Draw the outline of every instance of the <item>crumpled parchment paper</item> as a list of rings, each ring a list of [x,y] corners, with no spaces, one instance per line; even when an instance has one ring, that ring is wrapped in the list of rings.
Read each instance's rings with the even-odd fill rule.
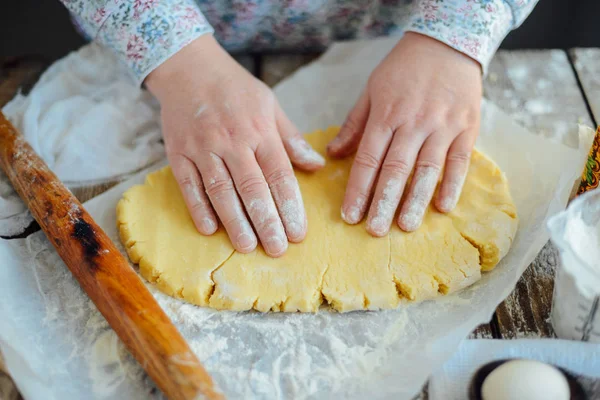
[[[581,172],[593,135],[592,129],[574,126],[571,139],[578,138],[580,146],[575,149],[527,131],[490,103],[483,101],[482,132],[477,145],[497,162],[507,175],[520,217],[520,227],[509,253],[496,268],[471,287],[453,295],[388,311],[338,314],[323,310],[317,314],[273,314],[220,312],[187,304],[150,289],[223,391],[229,398],[334,398],[409,399],[418,392],[428,376],[450,357],[464,338],[478,325],[488,321],[497,305],[510,293],[521,274],[548,240],[545,224],[548,217],[564,208],[573,184]],[[29,399],[137,399],[160,398],[160,394],[122,345],[40,232],[25,239],[0,242],[0,345],[6,364],[24,396]],[[335,45],[321,58],[278,85],[275,92],[288,115],[304,131],[341,124],[374,67],[394,45],[395,38],[367,42],[352,42]],[[115,242],[119,244],[115,220],[115,205],[124,191],[145,178],[141,173],[84,205]]]

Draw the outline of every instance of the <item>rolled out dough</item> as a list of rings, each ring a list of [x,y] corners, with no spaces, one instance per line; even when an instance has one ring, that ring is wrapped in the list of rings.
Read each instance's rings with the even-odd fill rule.
[[[395,308],[401,301],[419,301],[450,293],[470,285],[479,279],[482,271],[492,270],[508,251],[517,228],[517,216],[505,176],[492,161],[475,150],[462,196],[455,210],[445,216],[430,207],[419,230],[413,233],[404,233],[395,224],[388,237],[374,238],[367,233],[364,224],[349,226],[341,220],[340,209],[352,160],[328,160],[326,167],[315,173],[296,172],[306,206],[309,230],[303,244],[291,244],[286,254],[280,258],[270,258],[260,248],[249,254],[235,253],[222,227],[214,236],[207,237],[197,233],[169,166],[148,175],[145,184],[133,187],[126,192],[117,207],[117,218],[122,241],[132,261],[139,265],[142,276],[167,294],[201,306],[209,306],[217,309],[301,312],[315,312],[324,301],[339,311]],[[334,127],[307,135],[309,142],[322,154],[338,130]]]

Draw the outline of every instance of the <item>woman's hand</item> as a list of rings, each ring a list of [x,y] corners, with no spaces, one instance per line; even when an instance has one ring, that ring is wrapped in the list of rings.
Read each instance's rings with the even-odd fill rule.
[[[400,228],[406,231],[414,231],[420,226],[425,212],[433,196],[440,174],[445,171],[435,204],[441,212],[450,212],[457,204],[467,172],[471,151],[479,131],[482,88],[480,65],[474,60],[436,40],[419,34],[408,32],[372,74],[365,90],[349,115],[338,135],[328,146],[329,155],[336,157],[345,157],[357,151],[351,172],[342,208],[342,217],[347,223],[355,224],[361,221],[368,209],[367,230],[376,237],[387,234],[402,199],[398,222]],[[407,188],[407,182],[413,169],[413,179]]]
[[[237,251],[250,253],[257,245],[257,234],[267,254],[274,257],[282,255],[287,249],[288,242],[302,242],[308,229],[301,193],[290,162],[303,170],[316,170],[324,165],[324,159],[311,148],[284,114],[271,91],[235,62],[210,35],[205,35],[184,48],[151,73],[146,81],[147,86],[160,101],[166,150],[173,172],[198,231],[206,235],[214,234],[218,227],[217,214]]]

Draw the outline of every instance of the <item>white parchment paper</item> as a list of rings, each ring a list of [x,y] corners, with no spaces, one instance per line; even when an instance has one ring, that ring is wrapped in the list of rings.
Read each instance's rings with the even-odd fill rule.
[[[150,289],[224,392],[231,398],[377,398],[409,399],[418,392],[428,376],[453,354],[459,344],[476,326],[489,320],[496,306],[510,293],[520,276],[549,238],[544,225],[548,217],[564,208],[574,182],[580,174],[593,136],[593,130],[574,126],[571,134],[581,145],[576,149],[528,132],[491,104],[483,102],[482,133],[477,145],[493,158],[507,174],[520,217],[520,226],[511,250],[499,266],[471,287],[450,296],[389,311],[337,314],[324,310],[316,314],[272,314],[219,312],[186,304]],[[128,354],[41,233],[37,233],[26,239],[0,242],[0,345],[8,368],[27,399],[145,399],[161,397],[140,368]],[[334,45],[325,55],[277,86],[275,92],[288,115],[304,132],[342,122],[373,68],[393,46],[395,39]],[[115,223],[115,207],[124,190],[144,180],[142,173],[85,204],[86,208],[114,241],[119,244]]]

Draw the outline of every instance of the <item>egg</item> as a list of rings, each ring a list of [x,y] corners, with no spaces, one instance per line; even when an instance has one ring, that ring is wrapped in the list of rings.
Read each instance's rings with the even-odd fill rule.
[[[556,368],[552,366],[541,362],[529,360],[515,360],[506,362],[493,370],[485,379],[481,387],[481,395],[483,400],[570,400],[570,391],[568,382],[564,374]]]

